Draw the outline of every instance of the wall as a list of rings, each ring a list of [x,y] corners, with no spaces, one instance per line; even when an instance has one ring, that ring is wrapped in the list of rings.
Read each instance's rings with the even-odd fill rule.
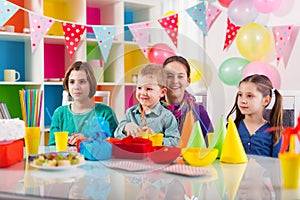
[[[179,0],[175,1],[165,1],[162,13],[164,13],[170,10],[175,10],[179,15],[180,22],[179,31],[179,38],[183,39],[178,41],[179,45],[177,52],[190,59],[191,53],[199,52],[194,49],[205,49],[205,53],[199,53],[196,58],[206,63],[204,73],[209,80],[204,84],[202,83],[192,84],[191,88],[203,87],[208,89],[208,111],[214,124],[217,123],[221,115],[227,115],[233,105],[235,96],[237,89],[235,86],[229,86],[222,83],[218,77],[218,69],[222,62],[231,57],[243,57],[237,50],[235,40],[231,45],[227,51],[223,51],[223,47],[225,39],[227,25],[228,9],[223,7],[215,0],[214,5],[221,9],[222,12],[211,27],[207,37],[204,37],[201,31],[191,19],[185,11],[188,8],[199,3],[199,1],[193,0],[182,1]],[[272,26],[285,25],[299,26],[300,20],[298,15],[300,7],[300,1],[292,0],[288,1],[284,1],[280,8],[275,12],[270,14],[260,15],[257,22],[267,26],[270,31]],[[300,90],[299,78],[300,70],[297,59],[300,51],[300,34],[295,39],[295,44],[288,63],[286,67],[284,67],[282,62],[279,64],[278,69],[281,76],[281,90]],[[267,63],[269,63],[276,67],[275,60],[274,59]],[[195,47],[194,47],[185,43],[190,40],[191,40]],[[196,89],[191,89],[195,91]]]

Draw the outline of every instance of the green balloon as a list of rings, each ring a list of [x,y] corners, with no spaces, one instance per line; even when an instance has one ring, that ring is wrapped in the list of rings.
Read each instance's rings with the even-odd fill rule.
[[[233,85],[237,86],[242,79],[242,75],[245,67],[251,62],[246,59],[237,57],[233,57],[226,60],[221,64],[219,68],[218,75],[222,82],[228,85]]]

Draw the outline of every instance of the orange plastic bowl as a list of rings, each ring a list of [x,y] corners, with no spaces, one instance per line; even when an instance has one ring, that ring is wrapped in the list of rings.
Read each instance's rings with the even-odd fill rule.
[[[149,159],[155,163],[162,164],[167,164],[172,162],[177,159],[180,155],[181,151],[181,149],[176,147],[162,146],[160,147],[155,147],[154,151],[149,153]]]

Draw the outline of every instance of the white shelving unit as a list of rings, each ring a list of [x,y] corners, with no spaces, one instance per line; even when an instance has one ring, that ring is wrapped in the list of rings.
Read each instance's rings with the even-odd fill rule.
[[[22,26],[19,31],[12,33],[4,32],[0,32],[0,41],[7,43],[10,48],[5,53],[0,56],[0,60],[6,60],[3,65],[0,65],[0,70],[11,68],[21,71],[22,80],[15,82],[5,82],[0,79],[0,101],[7,101],[14,100],[14,105],[9,104],[8,107],[13,110],[13,117],[22,117],[19,105],[19,97],[17,91],[20,89],[36,88],[44,91],[44,98],[41,123],[41,130],[50,126],[50,120],[48,115],[43,111],[47,108],[52,115],[55,108],[61,104],[62,92],[62,80],[65,71],[70,64],[77,60],[87,61],[91,59],[88,51],[90,47],[95,47],[93,50],[100,52],[97,40],[92,38],[87,38],[85,33],[72,60],[70,60],[66,50],[65,42],[59,22],[71,22],[88,26],[95,25],[112,25],[116,27],[116,32],[108,59],[104,67],[104,82],[98,83],[98,90],[108,90],[111,94],[111,106],[115,111],[119,120],[123,117],[126,108],[133,103],[124,102],[131,98],[127,91],[136,86],[131,81],[125,79],[125,75],[130,76],[145,60],[143,53],[138,54],[139,48],[135,42],[131,41],[125,41],[125,36],[124,29],[126,25],[125,13],[131,13],[132,17],[129,21],[133,23],[146,21],[150,20],[154,27],[159,25],[153,22],[162,16],[161,5],[161,0],[146,0],[144,1],[132,0],[43,0],[38,2],[34,0],[8,0],[26,10],[20,9],[22,13],[23,18],[17,21],[21,24],[5,24],[8,25]],[[33,54],[31,50],[31,39],[30,34],[21,33],[24,27],[28,28],[29,24],[28,11],[52,18],[56,21],[49,31],[44,37],[37,47]],[[88,7],[98,9],[100,13],[100,24],[87,24]],[[134,56],[138,55],[133,63],[125,57],[131,57],[132,50],[128,52],[127,50],[129,46],[134,46],[135,51]],[[151,34],[150,41],[159,41],[160,34]],[[17,60],[5,57],[19,58],[20,62],[14,62]],[[23,50],[19,52],[19,45],[24,46]],[[97,59],[101,59],[101,53],[98,53]],[[0,51],[5,52],[4,47],[0,47]],[[60,81],[49,81],[49,79],[57,79]],[[49,70],[54,73],[49,77]],[[141,55],[141,62],[137,61]],[[12,87],[10,91],[7,90]]]

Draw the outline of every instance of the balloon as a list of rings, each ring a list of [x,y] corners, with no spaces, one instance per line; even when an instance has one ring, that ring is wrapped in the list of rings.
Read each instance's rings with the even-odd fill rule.
[[[232,0],[218,0],[218,1],[221,5],[222,6],[226,8],[229,8],[227,7],[231,4]]]
[[[148,54],[148,58],[151,63],[154,63],[162,65],[163,63],[167,58],[175,55],[175,53],[167,44],[163,43],[160,43],[153,45],[149,50]]]
[[[253,0],[253,4],[254,6],[259,12],[264,13],[270,13],[274,11],[279,8],[283,1],[284,0]]]
[[[190,66],[191,72],[190,74],[191,82],[192,83],[196,82],[202,78],[203,74],[203,67],[201,63],[199,61],[191,59],[187,59],[188,62]]]
[[[238,85],[241,80],[242,80],[242,76],[244,69],[249,63],[249,61],[243,58],[234,57],[226,60],[222,63],[219,69],[218,75],[222,82],[228,85]]]
[[[238,31],[236,41],[237,47],[240,53],[246,58],[251,61],[257,61],[261,60],[264,56],[268,54],[271,47],[271,36],[268,30],[259,24],[253,22],[244,26]]]
[[[249,23],[254,21],[257,17],[259,13],[258,12],[254,7],[252,1],[248,0],[235,0],[229,5],[228,10],[228,15],[231,22],[238,26],[242,26]]]
[[[252,62],[245,67],[243,72],[242,77],[244,78],[251,75],[256,74],[261,74],[267,76],[270,80],[271,81],[274,88],[279,89],[281,84],[281,80],[280,75],[277,69],[271,65],[266,63],[261,62],[257,61],[259,62]]]

